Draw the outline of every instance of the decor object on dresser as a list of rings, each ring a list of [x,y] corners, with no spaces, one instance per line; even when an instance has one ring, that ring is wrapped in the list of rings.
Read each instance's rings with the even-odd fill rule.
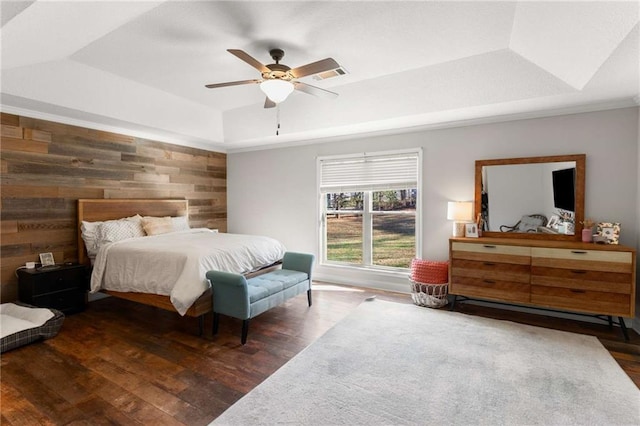
[[[465,223],[471,221],[473,218],[473,202],[450,201],[448,202],[447,219],[453,221],[453,226],[452,235],[455,237],[463,237],[465,234]]]
[[[0,349],[2,353],[42,339],[47,339],[55,336],[59,331],[65,319],[65,315],[59,310],[47,308],[38,308],[27,304],[19,303],[5,303],[0,305]]]
[[[468,223],[466,224],[465,225],[465,237],[474,238],[479,236],[478,231],[479,227],[478,227],[477,223]]]
[[[215,419],[211,425],[476,425],[575,425],[596,424],[607,425],[640,424],[640,413],[637,409],[640,391],[595,337],[427,308],[378,300],[362,303],[349,315]]]
[[[60,264],[62,265],[44,266],[32,269],[22,268],[17,270],[18,280],[18,292],[20,301],[35,306],[45,308],[52,308],[62,311],[65,315],[80,312],[85,309],[86,295],[88,287],[87,269],[85,265],[73,264]]]
[[[448,261],[433,261],[413,258],[411,264],[409,279],[411,290],[412,299],[415,304],[419,306],[438,308],[445,306],[448,302],[447,294],[448,284]]]
[[[217,334],[220,314],[243,320],[241,343],[245,344],[247,339],[249,320],[295,296],[307,291],[308,306],[312,306],[312,297],[311,290],[314,255],[305,253],[285,252],[282,262],[282,268],[247,280],[243,275],[219,271],[210,271],[206,273],[206,278],[210,281],[213,294],[213,307],[214,317],[213,334]]]
[[[636,253],[633,248],[617,245],[598,245],[580,242],[490,238],[458,239],[452,238],[449,245],[450,253],[450,276],[449,293],[454,295],[453,305],[459,296],[511,303],[544,308],[606,316],[609,323],[613,323],[612,317],[618,317],[618,321],[626,340],[628,336],[623,317],[633,318],[635,313],[636,279]]]
[[[582,238],[582,242],[588,243],[593,241],[593,230],[594,222],[590,219],[585,218],[585,220],[581,222],[583,228],[581,232]]]
[[[608,222],[602,222],[598,223],[596,232],[603,242],[607,244],[618,244],[619,242],[620,229],[621,229],[620,223]]]

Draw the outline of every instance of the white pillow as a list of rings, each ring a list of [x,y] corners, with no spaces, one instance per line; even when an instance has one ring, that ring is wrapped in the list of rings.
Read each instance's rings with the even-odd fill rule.
[[[95,258],[98,249],[97,244],[99,226],[104,222],[92,222],[82,221],[81,226],[81,235],[85,245],[87,253],[90,258]]]
[[[188,220],[188,216],[179,216],[177,217],[173,217],[171,218],[174,232],[175,231],[185,231],[190,229],[190,228]]]
[[[122,220],[108,221],[101,224],[99,228],[99,246],[106,243],[114,242],[126,239],[145,236],[140,220],[132,220],[126,219]]]
[[[129,238],[136,236],[145,236],[141,223],[141,216],[136,215],[131,217],[121,219],[106,221],[98,221],[94,222],[82,221],[81,226],[81,233],[89,258],[93,260],[102,244],[106,242],[118,241],[118,235],[127,234]],[[106,235],[101,228],[106,224],[116,224],[119,223],[124,225],[107,225]],[[125,228],[126,231],[119,230],[116,228]]]

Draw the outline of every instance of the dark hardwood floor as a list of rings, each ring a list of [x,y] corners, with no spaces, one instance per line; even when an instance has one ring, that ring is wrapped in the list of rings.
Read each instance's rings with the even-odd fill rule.
[[[61,331],[55,338],[2,354],[0,387],[2,425],[67,424],[125,424],[204,425],[208,423],[356,308],[365,298],[375,294],[380,299],[411,304],[410,295],[315,283],[313,308],[307,308],[306,295],[301,295],[261,315],[252,321],[247,345],[240,345],[241,321],[222,317],[218,336],[211,336],[211,317],[207,316],[204,337],[197,336],[197,320],[119,299],[109,298],[90,303],[85,312],[67,317]],[[458,303],[455,311],[596,336],[640,388],[640,336],[630,329],[630,342],[624,343],[619,328],[606,325]]]

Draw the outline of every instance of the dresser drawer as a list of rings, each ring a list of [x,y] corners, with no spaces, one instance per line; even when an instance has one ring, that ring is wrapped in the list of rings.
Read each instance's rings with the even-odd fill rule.
[[[472,243],[452,242],[452,250],[492,254],[504,254],[522,256],[530,256],[531,252],[531,248],[529,247],[492,244],[480,244]]]
[[[531,262],[534,267],[539,266],[543,267],[562,268],[575,270],[608,272],[617,273],[631,273],[633,268],[633,258],[630,252],[609,252],[590,250],[547,249],[533,248]]]
[[[451,257],[454,259],[465,259],[470,260],[529,265],[530,263],[530,247],[511,246],[505,245],[484,244],[466,243],[454,242],[451,247]]]
[[[629,266],[632,262],[632,252],[626,252],[611,251],[597,250],[566,249],[550,248],[541,248],[535,247],[531,249],[531,256],[535,258],[561,259],[594,262],[609,262],[629,264]]]
[[[512,281],[529,284],[530,280],[530,265],[515,264],[485,261],[479,261],[453,258],[451,262],[451,275],[455,277],[461,277],[476,278],[492,280]]]
[[[631,304],[631,296],[627,294],[616,293],[605,291],[586,290],[533,285],[531,287],[531,303],[552,308],[614,316],[633,316],[633,312]]]
[[[530,285],[525,283],[486,278],[473,278],[458,276],[452,276],[449,287],[449,294],[462,295],[469,297],[476,297],[501,301],[506,301],[524,303],[528,303],[530,299]]]
[[[609,272],[597,270],[557,268],[534,266],[531,269],[531,284],[536,285],[583,290],[591,290],[625,294],[630,295],[633,289],[632,282],[632,273],[623,273]]]

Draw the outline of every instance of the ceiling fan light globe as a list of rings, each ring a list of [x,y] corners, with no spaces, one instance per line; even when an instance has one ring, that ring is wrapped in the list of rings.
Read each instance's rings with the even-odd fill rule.
[[[285,100],[294,90],[294,86],[291,82],[284,80],[276,79],[271,80],[266,80],[260,83],[260,88],[270,100],[277,104]]]

